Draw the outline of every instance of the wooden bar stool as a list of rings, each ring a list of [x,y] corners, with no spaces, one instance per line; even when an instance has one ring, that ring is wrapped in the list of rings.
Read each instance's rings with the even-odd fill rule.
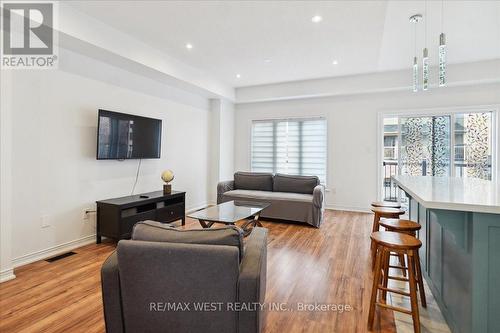
[[[415,222],[410,220],[398,219],[382,219],[379,223],[380,226],[384,227],[386,231],[398,232],[408,234],[416,238],[416,232],[421,229],[421,225]],[[390,266],[393,268],[400,268],[402,271],[404,277],[406,277],[406,265],[404,255],[399,254],[391,253],[391,255],[395,255],[399,257],[400,267]],[[373,253],[373,257],[372,259],[375,263],[375,253]],[[420,270],[420,266],[416,269]]]
[[[371,233],[371,239],[375,243],[377,252],[373,283],[370,304],[368,322],[368,329],[372,331],[376,306],[378,306],[411,315],[413,320],[414,332],[420,333],[420,320],[419,315],[417,291],[420,291],[420,295],[423,307],[426,307],[425,300],[425,294],[420,269],[418,250],[422,244],[419,240],[412,236],[402,233],[384,231]],[[390,261],[390,252],[406,255],[408,259],[408,278],[395,277],[389,275]],[[386,303],[387,292],[391,292],[410,297],[411,310],[393,306]],[[390,279],[409,282],[410,293],[394,289],[388,288],[388,280]]]
[[[372,207],[372,209],[371,209],[374,214],[374,219],[372,228],[372,232],[380,231],[379,230],[379,222],[381,218],[393,218],[397,219],[406,212],[404,210],[400,208],[380,207]]]
[[[371,203],[372,208],[373,207],[378,207],[395,208],[401,208],[401,204],[399,202],[381,201],[375,201]]]
[[[371,209],[374,214],[374,218],[372,228],[372,232],[376,232],[379,231],[379,223],[381,218],[394,218],[398,219],[399,217],[405,213],[405,211],[399,208],[377,207],[372,207],[372,209]],[[372,241],[371,243],[372,257],[375,258],[375,254],[374,250],[375,250],[374,242]],[[374,268],[375,263],[374,259],[372,263],[372,268]]]

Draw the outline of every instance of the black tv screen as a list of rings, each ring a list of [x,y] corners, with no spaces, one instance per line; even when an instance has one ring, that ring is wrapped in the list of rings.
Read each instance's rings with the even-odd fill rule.
[[[160,158],[162,120],[103,110],[99,110],[98,117],[97,144],[97,160],[110,159],[116,159],[120,160],[127,159],[141,159]]]

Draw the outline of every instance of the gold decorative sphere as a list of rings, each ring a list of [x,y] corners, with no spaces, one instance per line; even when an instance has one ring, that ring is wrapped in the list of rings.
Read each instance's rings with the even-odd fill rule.
[[[169,170],[164,170],[161,175],[161,179],[166,183],[168,184],[169,183],[174,179],[174,176],[173,171]]]

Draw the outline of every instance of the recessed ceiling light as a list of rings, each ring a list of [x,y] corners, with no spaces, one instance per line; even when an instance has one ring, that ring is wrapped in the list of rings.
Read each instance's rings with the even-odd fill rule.
[[[192,49],[193,47],[193,45],[189,43],[188,43],[184,46],[188,49]]]
[[[271,63],[271,59],[264,59],[264,62],[267,63]]]
[[[236,74],[236,78],[239,78],[237,79],[241,78],[241,75],[240,74]]]
[[[321,16],[317,15],[316,15],[312,17],[311,20],[312,22],[317,23],[321,22],[323,18]]]
[[[333,65],[337,65],[338,63],[338,61],[337,60],[333,60],[332,63]]]

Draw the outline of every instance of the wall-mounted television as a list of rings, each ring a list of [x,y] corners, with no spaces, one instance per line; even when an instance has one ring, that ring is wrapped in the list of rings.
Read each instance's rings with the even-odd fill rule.
[[[117,160],[132,159],[147,159],[160,158],[161,142],[162,120],[104,110],[99,109],[98,114],[97,145],[97,160],[106,160],[113,159]]]

